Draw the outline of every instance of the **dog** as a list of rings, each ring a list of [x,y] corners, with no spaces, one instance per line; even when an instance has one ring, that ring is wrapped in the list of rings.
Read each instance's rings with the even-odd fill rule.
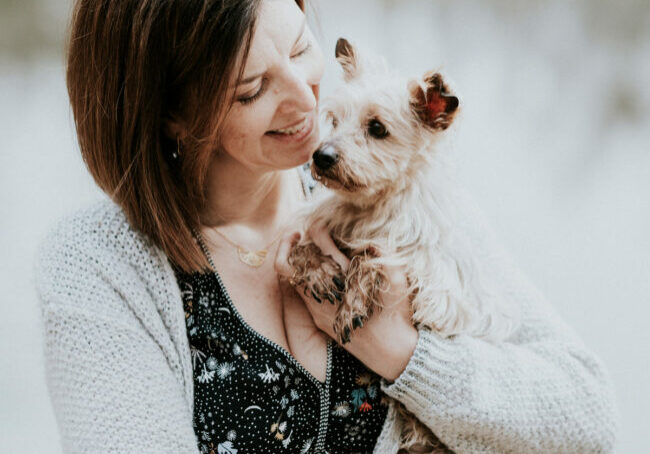
[[[337,247],[351,260],[346,273],[330,256],[325,256],[306,235],[290,251],[288,260],[293,269],[292,283],[302,287],[318,301],[327,301],[338,306],[333,329],[340,345],[350,341],[350,335],[381,308],[381,294],[387,290],[386,266],[400,266],[405,269],[414,326],[432,329],[444,337],[467,334],[493,342],[503,341],[514,329],[517,323],[507,309],[499,306],[488,288],[481,282],[479,269],[469,248],[455,229],[458,218],[455,212],[454,183],[447,170],[448,157],[440,145],[442,135],[452,124],[459,111],[459,99],[439,72],[429,71],[422,77],[408,79],[392,72],[383,59],[363,57],[354,45],[341,37],[336,44],[335,55],[343,70],[344,85],[324,101],[323,113],[329,131],[313,155],[310,169],[314,179],[322,183],[323,189],[305,220],[305,228],[315,223],[325,225]],[[399,402],[395,402],[402,425],[401,453],[449,452],[431,431],[408,412]]]

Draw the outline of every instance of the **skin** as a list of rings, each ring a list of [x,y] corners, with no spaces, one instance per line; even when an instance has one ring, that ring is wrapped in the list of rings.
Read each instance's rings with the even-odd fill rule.
[[[305,202],[296,167],[308,161],[320,142],[317,116],[320,82],[324,69],[323,55],[305,23],[305,17],[293,0],[265,0],[261,7],[248,58],[245,63],[243,79],[252,79],[236,88],[237,100],[227,115],[223,138],[223,149],[215,153],[210,167],[207,209],[201,214],[202,232],[217,269],[236,308],[252,328],[287,350],[318,380],[325,381],[327,339],[333,335],[334,306],[318,303],[285,281],[291,270],[286,260],[292,243],[300,234],[292,223],[295,213]],[[378,374],[391,382],[405,369],[415,347],[418,335],[410,320],[410,308],[405,293],[405,277],[401,270],[390,270],[392,292],[384,294],[384,302],[388,307],[354,332],[344,348]],[[285,128],[306,117],[313,116],[315,129],[301,143],[283,143],[269,135],[268,131]],[[239,261],[236,249],[215,231],[250,249],[259,250],[278,238],[268,250],[268,258],[260,268],[252,268]],[[325,254],[331,254],[345,270],[349,261],[335,246],[328,233],[321,227],[316,226],[307,233]],[[256,94],[260,94],[251,102],[242,101]]]

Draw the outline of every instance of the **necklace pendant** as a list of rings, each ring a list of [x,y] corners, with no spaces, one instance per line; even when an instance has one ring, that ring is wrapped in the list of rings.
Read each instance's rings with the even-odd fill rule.
[[[249,266],[257,268],[261,266],[264,262],[268,252],[267,250],[254,251],[250,251],[239,246],[238,247],[238,252],[240,260],[241,261]]]

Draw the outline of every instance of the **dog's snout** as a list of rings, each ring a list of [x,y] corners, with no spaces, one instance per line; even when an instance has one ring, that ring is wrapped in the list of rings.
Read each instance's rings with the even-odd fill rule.
[[[330,144],[325,144],[313,153],[313,158],[314,162],[317,166],[323,170],[326,170],[333,166],[339,159],[339,155],[334,146]]]

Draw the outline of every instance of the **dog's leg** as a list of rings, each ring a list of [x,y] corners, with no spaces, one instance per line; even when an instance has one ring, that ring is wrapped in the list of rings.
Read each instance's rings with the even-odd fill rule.
[[[337,336],[337,340],[342,344],[350,341],[350,333],[355,329],[363,326],[372,314],[380,295],[381,289],[385,287],[387,280],[382,268],[368,259],[374,255],[371,248],[366,253],[354,256],[351,260],[347,271],[345,291],[343,302],[338,309],[333,328]]]
[[[293,273],[291,279],[293,285],[304,286],[305,291],[305,295],[313,297],[317,302],[328,301],[332,304],[342,301],[345,287],[345,279],[343,271],[338,263],[329,255],[323,255],[320,249],[312,242],[302,244],[298,244],[292,248],[289,254],[288,261],[293,268]]]

